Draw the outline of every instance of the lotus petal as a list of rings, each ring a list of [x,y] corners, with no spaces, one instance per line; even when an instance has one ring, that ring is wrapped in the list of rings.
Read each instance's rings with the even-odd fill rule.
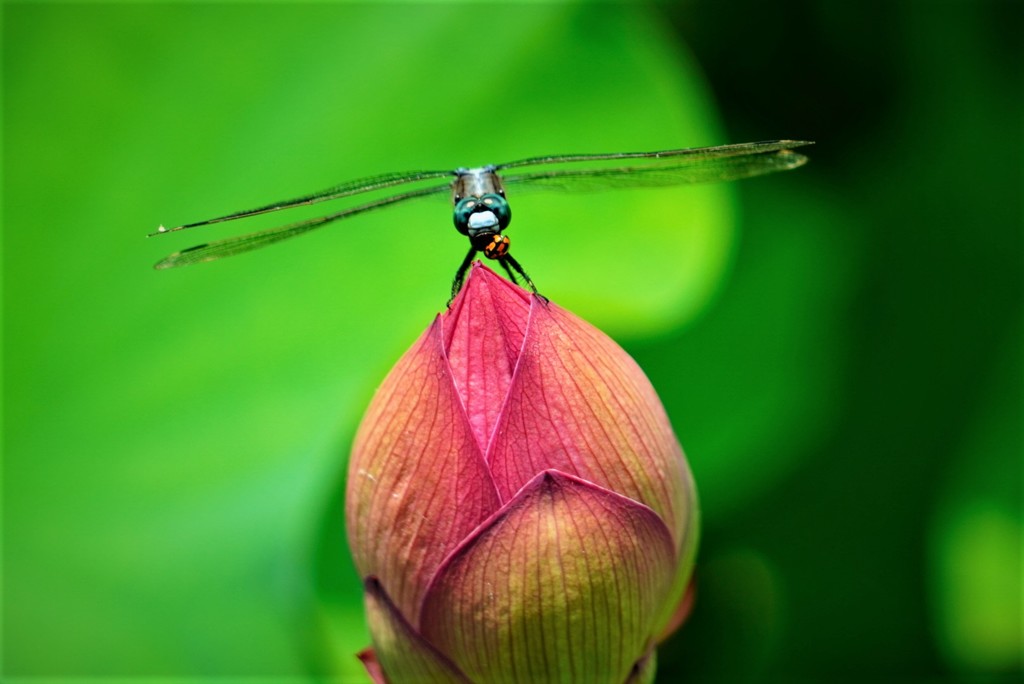
[[[649,648],[651,635],[675,571],[676,554],[668,528],[650,508],[575,477],[548,470],[538,475],[445,561],[427,593],[421,615],[420,633],[452,659],[471,680],[488,684],[562,682],[623,684]]]
[[[569,473],[646,504],[663,517],[678,548],[682,547],[691,518],[695,489],[681,449],[662,406],[650,382],[628,354],[599,330],[555,305],[535,300],[531,307],[528,328],[507,399],[487,459],[502,501],[506,501],[541,470],[553,469]]]
[[[348,536],[357,569],[363,577],[376,576],[408,621],[416,622],[423,594],[440,561],[481,522],[501,505],[455,388],[443,347],[441,322],[439,318],[400,360],[375,395],[355,441],[346,496]]]
[[[419,682],[434,684],[471,684],[445,656],[419,636],[398,611],[376,578],[368,578],[364,583],[366,612],[374,643],[374,649],[365,651],[359,656],[376,684]]]

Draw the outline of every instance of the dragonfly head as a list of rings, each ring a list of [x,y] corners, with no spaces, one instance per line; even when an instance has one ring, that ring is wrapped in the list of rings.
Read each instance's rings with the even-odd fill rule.
[[[456,229],[462,234],[468,236],[476,247],[476,238],[499,234],[509,225],[511,218],[511,210],[506,198],[496,193],[487,193],[478,197],[474,196],[463,197],[456,202],[453,215],[453,219]]]

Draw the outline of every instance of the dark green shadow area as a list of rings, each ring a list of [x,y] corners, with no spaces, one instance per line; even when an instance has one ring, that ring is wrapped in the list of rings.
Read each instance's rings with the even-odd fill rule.
[[[1021,13],[1009,3],[912,2],[847,5],[801,1],[773,7],[743,1],[726,9],[703,3],[668,13],[715,83],[728,129],[742,134],[765,126],[793,126],[819,143],[807,179],[782,178],[741,188],[742,228],[733,274],[706,315],[675,336],[630,346],[662,392],[700,482],[707,518],[698,570],[699,598],[691,622],[659,652],[659,681],[742,682],[991,682],[1018,681],[1021,665],[1022,415],[1021,102],[1019,81]],[[743,16],[729,44],[699,29]]]

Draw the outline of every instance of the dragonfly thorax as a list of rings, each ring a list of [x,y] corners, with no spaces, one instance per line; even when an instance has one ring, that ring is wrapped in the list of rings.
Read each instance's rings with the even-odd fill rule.
[[[503,197],[505,195],[500,177],[497,175],[495,166],[487,166],[478,168],[460,168],[455,170],[456,178],[452,185],[453,195],[453,204],[466,197],[480,197],[486,194],[497,194]]]

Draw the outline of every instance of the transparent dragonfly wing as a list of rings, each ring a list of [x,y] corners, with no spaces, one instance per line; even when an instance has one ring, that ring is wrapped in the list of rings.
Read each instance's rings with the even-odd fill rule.
[[[407,183],[454,176],[452,170],[437,171],[397,172],[361,178],[351,181],[314,193],[202,221],[169,228],[162,228],[151,234],[153,236],[262,214],[346,197],[366,192],[388,188]]]
[[[644,159],[645,163],[581,168],[573,167],[522,173],[503,174],[502,179],[506,185],[521,184],[525,186],[570,191],[593,191],[616,188],[662,186],[736,180],[796,168],[806,163],[807,158],[789,148],[810,144],[798,141],[774,141],[769,142],[644,153],[619,153],[603,155],[566,155],[523,160],[504,167],[549,164]]]
[[[257,249],[268,245],[303,234],[327,224],[382,207],[413,199],[447,192],[450,188],[450,184],[446,184],[407,192],[354,207],[328,215],[305,220],[240,236],[231,237],[199,245],[171,254],[155,264],[154,268],[162,270],[216,260]]]
[[[596,153],[551,155],[528,158],[496,165],[497,170],[501,170],[526,166],[567,163],[609,161],[631,159],[666,159],[682,157],[696,161],[715,158],[758,155],[781,151],[815,144],[810,141],[781,140],[758,142],[696,148],[685,148],[670,150],[639,152]]]

